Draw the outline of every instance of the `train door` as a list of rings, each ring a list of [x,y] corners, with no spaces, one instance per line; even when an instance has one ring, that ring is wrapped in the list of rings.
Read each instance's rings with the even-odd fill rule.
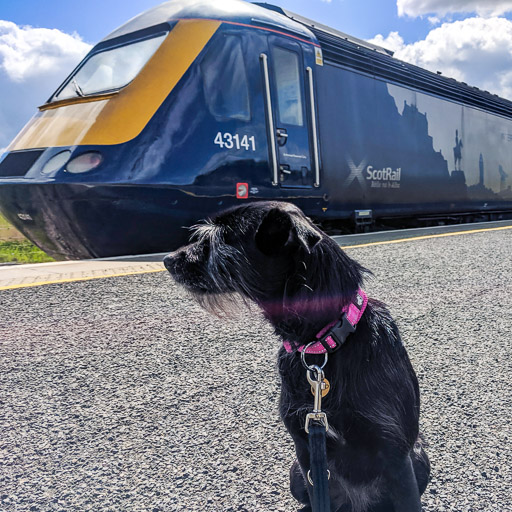
[[[269,37],[269,55],[262,54],[267,91],[267,117],[272,162],[274,169],[273,184],[293,188],[306,188],[318,186],[316,127],[316,123],[311,114],[314,110],[314,94],[312,80],[312,68],[305,68],[303,51],[299,43],[276,37]],[[310,128],[315,123],[314,135]]]

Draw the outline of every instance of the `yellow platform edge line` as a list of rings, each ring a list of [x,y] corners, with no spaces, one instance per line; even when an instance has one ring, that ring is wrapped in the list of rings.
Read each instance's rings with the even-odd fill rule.
[[[341,248],[345,250],[356,248],[360,248],[381,245],[393,244],[414,241],[445,237],[479,233],[491,231],[507,230],[512,229],[512,226],[503,226],[501,227],[489,228],[485,228],[473,230],[468,230],[455,232],[436,234],[405,238],[401,239],[384,241],[378,242],[374,242],[365,244],[355,245],[346,246],[340,245]]]
[[[155,269],[153,270],[131,272],[87,277],[49,281],[21,284],[6,286],[0,286],[0,291],[34,287],[47,285],[77,282],[126,276],[155,273],[168,271],[165,269]],[[345,250],[373,246],[399,243],[437,238],[452,236],[471,234],[493,231],[507,230],[512,229],[512,226],[502,226],[504,227],[486,228],[480,229],[430,235],[378,242],[348,246],[339,246]]]
[[[23,284],[12,285],[8,286],[0,286],[0,291],[41,286],[46,285],[68,283],[110,278],[143,274],[155,273],[167,271],[166,269],[155,269],[153,270],[139,271],[105,275],[99,276],[93,276],[78,278],[66,279],[50,281],[46,281]]]

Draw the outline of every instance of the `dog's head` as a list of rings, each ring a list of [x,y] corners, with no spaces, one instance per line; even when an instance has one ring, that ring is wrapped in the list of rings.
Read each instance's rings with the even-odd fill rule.
[[[220,298],[237,296],[256,303],[271,317],[282,317],[285,311],[301,316],[309,314],[311,309],[325,309],[324,300],[337,309],[343,300],[343,280],[351,293],[356,290],[361,280],[360,267],[343,253],[339,247],[304,215],[301,210],[292,204],[280,202],[259,202],[247,204],[227,210],[195,227],[190,244],[166,256],[164,264],[177,282],[182,285],[204,306],[211,310],[222,309],[226,302]]]
[[[273,292],[278,294],[282,290],[290,268],[290,259],[298,253],[309,253],[321,239],[325,235],[312,224],[297,207],[289,203],[267,202],[258,202],[232,208],[223,212],[199,225],[194,226],[190,244],[166,256],[164,260],[164,264],[176,281],[195,294],[209,294],[238,293],[252,300],[264,299],[270,283]]]

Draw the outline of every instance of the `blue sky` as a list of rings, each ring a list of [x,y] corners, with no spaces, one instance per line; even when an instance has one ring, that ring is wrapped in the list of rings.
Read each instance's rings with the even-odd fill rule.
[[[512,0],[274,0],[275,4],[363,39],[371,40],[394,51],[395,57],[474,85],[512,100]],[[159,4],[159,0],[88,0],[77,2],[66,0],[0,0],[0,153],[36,110],[37,105],[42,104],[94,44],[127,20],[145,10]]]
[[[158,4],[158,0],[89,0],[81,2],[72,2],[61,0],[0,0],[0,19],[8,20],[20,25],[30,25],[34,27],[55,28],[67,33],[77,32],[87,43],[95,43],[118,26],[137,14]],[[270,2],[348,33],[361,38],[371,38],[380,33],[387,33],[398,30],[407,42],[412,42],[424,37],[432,27],[427,18],[398,17],[396,0],[333,0],[329,2],[320,0],[277,0]]]

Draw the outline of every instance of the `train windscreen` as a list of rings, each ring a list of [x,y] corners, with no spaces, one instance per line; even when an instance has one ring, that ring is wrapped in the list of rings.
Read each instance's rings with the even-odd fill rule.
[[[137,75],[146,63],[152,57],[168,33],[160,33],[154,37],[129,43],[122,46],[107,49],[94,54],[87,59],[70,78],[66,84],[58,93],[53,96],[52,101],[60,100],[97,94],[117,90],[129,84]]]

